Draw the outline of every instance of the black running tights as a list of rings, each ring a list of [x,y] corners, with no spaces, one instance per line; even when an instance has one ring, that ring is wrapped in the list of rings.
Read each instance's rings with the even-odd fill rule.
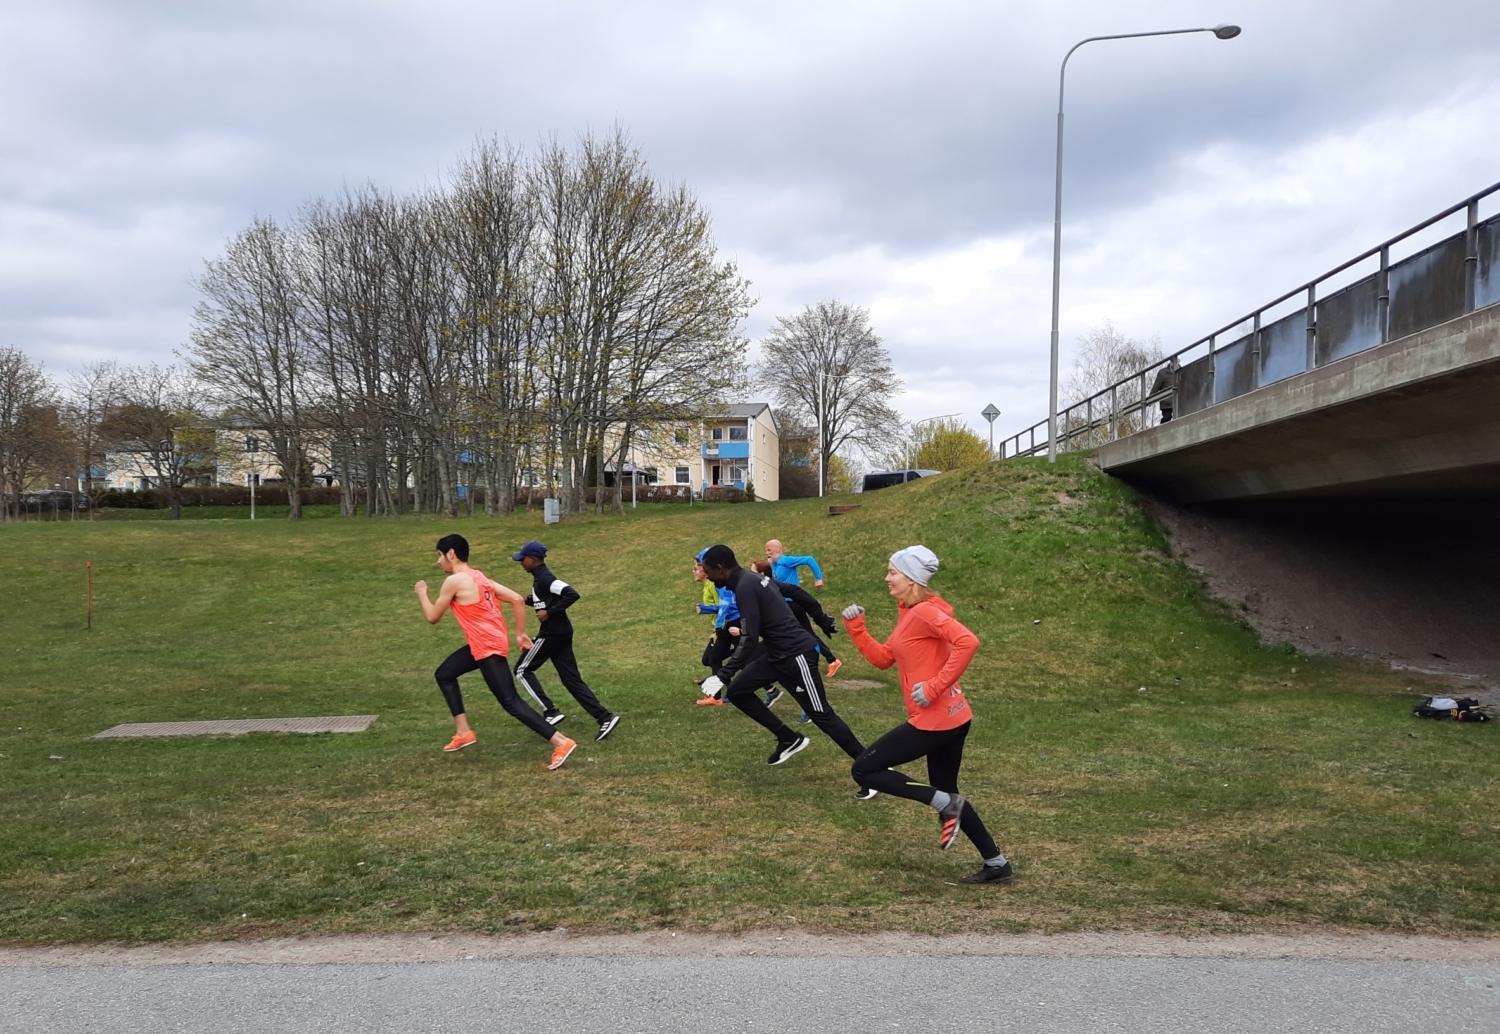
[[[550,740],[555,731],[539,714],[520,699],[505,657],[498,655],[490,655],[475,661],[469,646],[465,645],[447,658],[435,672],[435,678],[450,709],[450,713],[455,716],[466,713],[458,681],[460,676],[478,670],[504,710],[545,739]]]
[[[951,793],[958,793],[958,777],[965,742],[971,722],[950,730],[930,731],[905,723],[885,734],[867,748],[856,760],[851,769],[852,778],[859,786],[872,788],[889,795],[913,800],[931,806],[936,789]],[[986,860],[1000,852],[972,804],[966,803],[961,816],[961,829]],[[919,783],[894,768],[926,756],[929,782]]]

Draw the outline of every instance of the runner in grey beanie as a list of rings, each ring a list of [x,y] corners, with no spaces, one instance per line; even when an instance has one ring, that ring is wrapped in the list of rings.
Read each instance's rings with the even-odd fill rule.
[[[889,559],[890,564],[913,581],[923,586],[927,586],[931,577],[938,569],[940,560],[928,547],[919,544],[907,547],[893,554]]]

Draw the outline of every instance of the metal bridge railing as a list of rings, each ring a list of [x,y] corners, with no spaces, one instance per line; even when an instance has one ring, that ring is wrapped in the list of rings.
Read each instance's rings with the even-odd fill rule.
[[[1170,400],[1174,418],[1197,412],[1254,390],[1500,302],[1500,214],[1480,222],[1478,202],[1500,191],[1498,182],[1165,357],[1058,412],[1058,451],[1092,448],[1158,424],[1160,403]],[[1467,212],[1466,228],[1392,264],[1391,247],[1460,212]],[[1047,419],[1001,441],[997,449],[1001,460],[1047,452]],[[1378,270],[1322,297],[1318,289],[1329,280],[1378,255]],[[1267,322],[1270,310],[1305,295],[1303,307]],[[1157,381],[1163,369],[1175,369],[1175,376]],[[1245,332],[1220,345],[1222,339],[1244,328]]]

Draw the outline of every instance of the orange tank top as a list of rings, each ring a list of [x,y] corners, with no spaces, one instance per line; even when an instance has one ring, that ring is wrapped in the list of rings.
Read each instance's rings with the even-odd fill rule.
[[[473,656],[476,660],[495,655],[505,657],[508,653],[508,632],[492,583],[482,572],[471,568],[467,572],[473,579],[479,591],[479,600],[471,604],[460,604],[455,597],[449,606],[465,635]]]

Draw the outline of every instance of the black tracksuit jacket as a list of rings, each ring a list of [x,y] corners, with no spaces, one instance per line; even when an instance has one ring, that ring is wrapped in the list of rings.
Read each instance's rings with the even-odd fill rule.
[[[576,589],[555,576],[544,563],[533,571],[533,593],[526,599],[535,611],[547,610],[548,618],[539,622],[539,628],[534,637],[562,638],[572,636],[574,630],[566,610],[581,597]]]
[[[720,676],[726,682],[763,651],[774,662],[817,650],[817,640],[797,622],[783,594],[782,585],[771,578],[743,568],[737,568],[724,586],[734,592],[741,615],[741,633],[735,653],[723,664]]]

